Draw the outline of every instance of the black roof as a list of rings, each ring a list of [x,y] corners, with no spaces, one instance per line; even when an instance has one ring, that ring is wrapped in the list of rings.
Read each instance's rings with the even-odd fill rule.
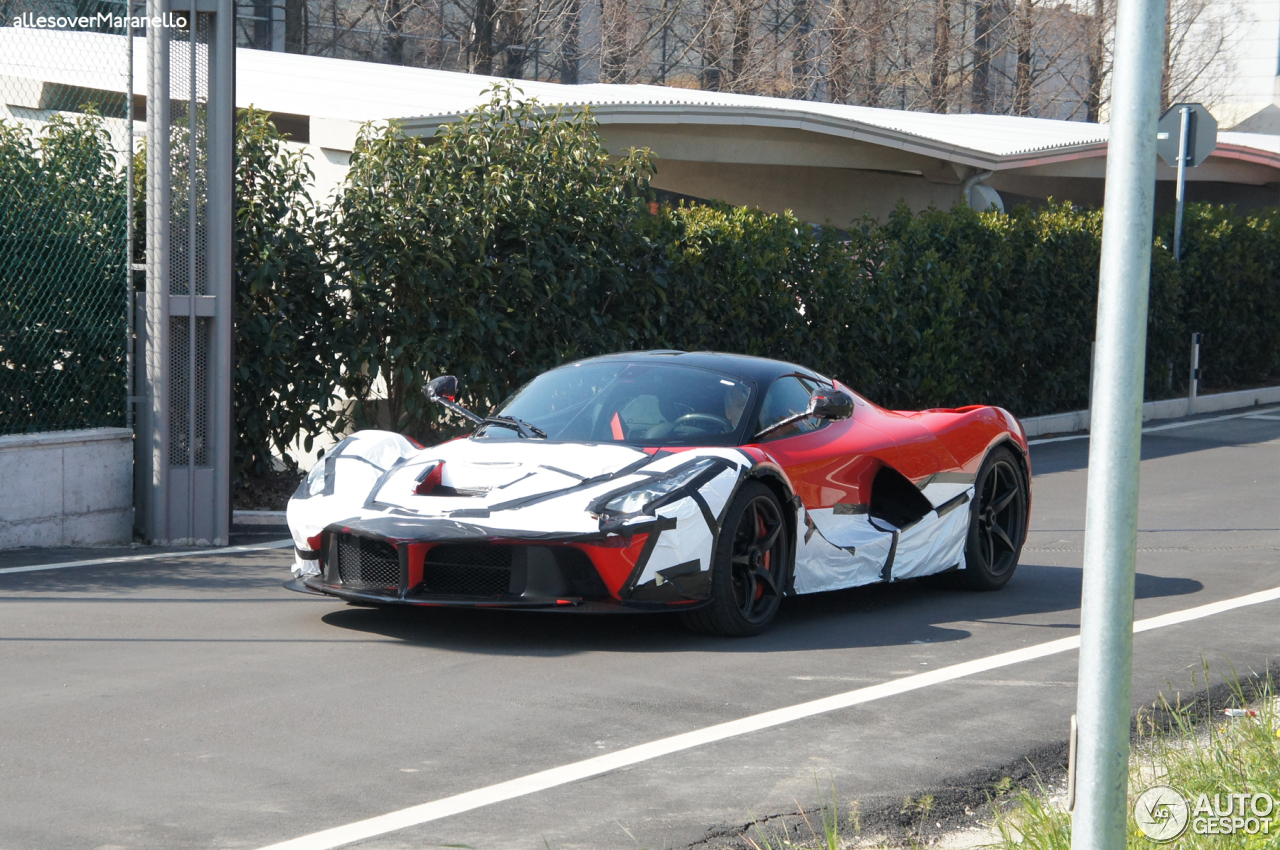
[[[767,386],[780,376],[797,373],[820,377],[814,370],[783,361],[747,355],[707,351],[689,352],[674,350],[650,350],[646,351],[622,352],[582,359],[578,363],[608,360],[635,362],[662,359],[682,365],[707,369],[752,381],[759,386]]]

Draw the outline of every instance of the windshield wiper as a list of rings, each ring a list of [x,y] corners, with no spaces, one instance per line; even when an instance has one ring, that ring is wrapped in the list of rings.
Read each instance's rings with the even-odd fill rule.
[[[500,415],[493,415],[485,418],[482,423],[515,429],[523,437],[528,438],[547,439],[547,433],[528,422],[512,417]]]

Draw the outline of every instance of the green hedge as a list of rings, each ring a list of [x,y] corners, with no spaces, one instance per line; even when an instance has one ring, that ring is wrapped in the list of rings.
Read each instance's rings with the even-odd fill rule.
[[[1176,273],[1181,285],[1179,311],[1182,350],[1187,348],[1187,333],[1203,333],[1202,374],[1207,385],[1214,388],[1261,384],[1280,374],[1280,207],[1250,216],[1235,215],[1229,208],[1195,203],[1185,208],[1183,238],[1184,254]],[[1157,224],[1162,247],[1172,245],[1173,219],[1168,215]],[[1187,351],[1175,349],[1174,356],[1179,369],[1186,371]],[[1185,389],[1186,375],[1181,375],[1179,385]]]
[[[260,112],[243,115],[240,172],[237,396],[241,474],[265,468],[268,447],[331,429],[378,424],[431,440],[451,432],[420,393],[427,376],[457,373],[467,402],[486,410],[532,376],[561,362],[608,351],[651,348],[714,349],[789,359],[840,378],[881,404],[902,409],[992,402],[1026,416],[1080,408],[1086,405],[1102,214],[1061,205],[1002,214],[961,208],[913,213],[903,206],[883,222],[857,220],[846,231],[813,227],[792,217],[731,206],[652,208],[647,185],[655,164],[646,150],[615,160],[605,152],[590,114],[544,113],[505,90],[495,91],[491,103],[428,140],[404,137],[396,125],[362,132],[339,197],[321,210],[305,205],[303,160],[288,153]],[[1280,375],[1280,210],[1246,216],[1219,207],[1193,205],[1187,209],[1182,265],[1171,259],[1170,221],[1158,221],[1154,242],[1146,392],[1150,399],[1186,392],[1189,332],[1204,332],[1203,383],[1213,389],[1267,382]],[[340,420],[327,413],[330,388],[340,386],[351,403]]]
[[[237,434],[235,453],[238,474],[271,469],[273,449],[279,455],[297,438],[310,451],[313,437],[338,426],[337,391],[343,364],[341,347],[334,345],[331,335],[346,313],[343,293],[327,270],[322,251],[330,239],[306,190],[312,175],[300,152],[287,149],[264,112],[249,111],[241,115],[236,132],[235,228],[236,360],[234,397]]]

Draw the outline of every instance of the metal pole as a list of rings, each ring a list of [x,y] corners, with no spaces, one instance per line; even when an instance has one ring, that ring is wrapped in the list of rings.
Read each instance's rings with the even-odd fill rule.
[[[187,152],[188,166],[187,188],[188,258],[187,288],[188,292],[188,403],[187,475],[188,545],[196,545],[196,433],[197,357],[197,290],[197,201],[196,197],[198,148],[197,127],[197,17],[195,0],[190,0],[188,23],[189,34],[188,47],[189,87],[187,106],[188,130]]]
[[[1180,262],[1185,192],[1185,174],[1188,155],[1189,135],[1191,116],[1191,110],[1189,106],[1182,106],[1180,110],[1180,131],[1176,189],[1176,203],[1174,245],[1175,260]]]
[[[1202,336],[1200,333],[1193,333],[1191,343],[1190,371],[1188,397],[1188,415],[1194,414],[1198,395],[1198,385],[1200,377],[1200,352]]]
[[[1119,0],[1115,40],[1111,131],[1108,151],[1097,323],[1097,352],[1088,472],[1077,711],[1078,720],[1077,777],[1072,836],[1072,850],[1115,850],[1126,846],[1134,584],[1143,385],[1155,182],[1156,139],[1165,14],[1165,0]]]
[[[234,438],[233,412],[234,224],[234,155],[235,3],[231,0],[218,0],[209,33],[209,81],[206,126],[208,175],[207,208],[208,294],[213,295],[215,308],[210,349],[211,410],[209,414],[206,440],[207,462],[213,474],[213,545],[228,545],[231,519],[231,474]]]
[[[167,515],[169,415],[168,380],[170,268],[170,91],[169,32],[166,26],[147,24],[147,71],[146,191],[147,197],[146,386],[145,427],[139,430],[137,456],[145,462],[141,472],[150,481],[141,489],[146,493],[145,530],[149,539],[159,541],[169,539]],[[168,0],[147,0],[147,16],[152,22],[168,13]]]

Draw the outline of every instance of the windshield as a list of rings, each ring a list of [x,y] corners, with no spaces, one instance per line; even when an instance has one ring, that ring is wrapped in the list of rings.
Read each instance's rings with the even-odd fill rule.
[[[573,364],[547,372],[527,384],[503,405],[498,414],[526,422],[546,432],[548,439],[559,441],[614,442],[648,446],[673,445],[732,445],[751,400],[752,386],[745,381],[713,371],[665,363],[631,363],[619,361],[599,361]],[[521,439],[518,430],[488,424],[475,433],[478,438],[501,440]]]

